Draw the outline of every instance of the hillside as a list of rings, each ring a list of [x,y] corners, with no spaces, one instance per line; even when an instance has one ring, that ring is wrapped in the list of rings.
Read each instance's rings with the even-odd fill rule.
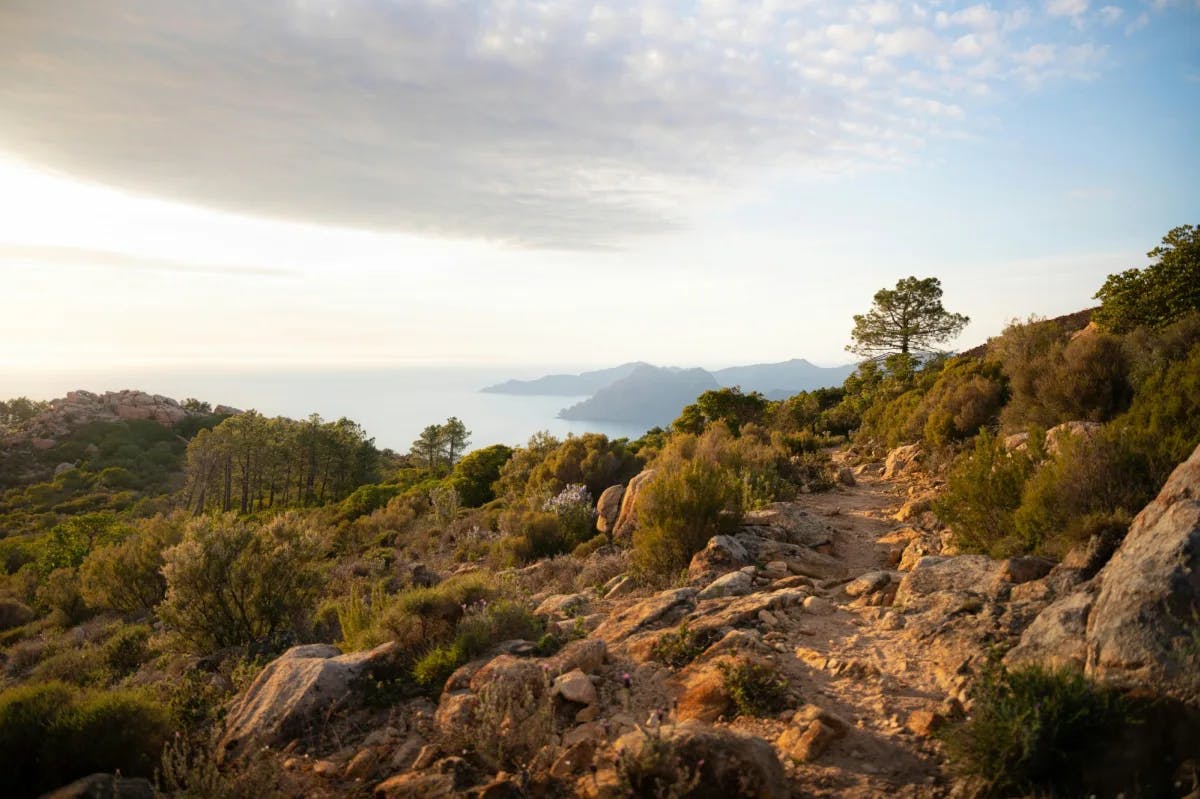
[[[516,395],[577,396],[589,395],[630,375],[637,369],[649,365],[643,362],[633,362],[606,369],[588,371],[577,374],[562,374],[548,375],[532,380],[511,380],[479,389],[483,392]]]
[[[680,408],[694,400],[702,392],[720,387],[713,375],[701,369],[674,369],[640,365],[632,373],[599,390],[590,398],[560,411],[559,418],[570,420],[621,422],[643,424],[647,427],[668,425],[679,413]]]

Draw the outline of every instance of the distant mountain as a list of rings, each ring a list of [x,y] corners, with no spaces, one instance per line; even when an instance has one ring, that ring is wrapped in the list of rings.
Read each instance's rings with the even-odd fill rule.
[[[662,368],[640,363],[630,374],[599,390],[590,398],[559,412],[559,418],[571,420],[641,423],[649,426],[666,426],[676,418],[684,407],[694,401],[700,393],[721,387],[711,373],[699,368],[690,369]]]
[[[558,396],[573,396],[590,395],[605,387],[631,375],[637,368],[651,366],[643,362],[631,362],[615,367],[585,372],[574,375],[562,374],[550,375],[532,380],[510,380],[481,389],[482,392],[528,396],[533,395]]]
[[[740,386],[744,392],[758,391],[771,399],[782,399],[802,391],[841,385],[855,369],[854,364],[832,367],[819,367],[804,359],[792,359],[785,362],[734,367],[713,371],[712,374],[719,384],[725,387]]]

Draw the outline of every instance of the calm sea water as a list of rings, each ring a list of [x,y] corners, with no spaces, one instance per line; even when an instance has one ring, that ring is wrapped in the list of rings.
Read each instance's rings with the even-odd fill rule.
[[[255,409],[266,415],[302,418],[315,411],[330,420],[344,416],[359,422],[380,446],[406,452],[422,428],[456,415],[471,431],[472,449],[495,443],[522,444],[536,431],[547,430],[556,436],[593,431],[616,437],[639,437],[645,429],[634,425],[564,421],[556,418],[557,412],[584,397],[523,397],[480,393],[479,388],[512,378],[527,379],[550,373],[575,372],[588,367],[420,367],[310,371],[129,369],[100,371],[36,372],[6,371],[0,374],[0,400],[21,395],[43,400],[63,396],[68,390],[83,389],[96,392],[137,389],[178,399],[191,397],[245,409]]]

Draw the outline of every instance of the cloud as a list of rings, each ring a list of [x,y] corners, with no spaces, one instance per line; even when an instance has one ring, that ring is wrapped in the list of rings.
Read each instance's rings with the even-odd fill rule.
[[[39,268],[65,267],[148,271],[165,273],[252,277],[284,277],[298,274],[295,270],[248,265],[218,265],[89,248],[47,245],[28,245],[0,242],[0,263]]]
[[[1086,12],[1090,4],[1090,0],[1048,0],[1046,5],[1047,13],[1052,16],[1065,17],[1078,17]]]
[[[145,0],[7,0],[0,32],[0,151],[68,174],[138,192],[241,213],[376,230],[509,241],[536,247],[599,248],[686,225],[691,208],[761,174],[831,173],[893,166],[918,156],[924,143],[970,121],[971,104],[1015,78],[1024,85],[1074,73],[1021,56],[1037,47],[1054,47],[1064,24],[978,3],[940,3],[937,16],[916,5],[882,2],[741,4],[736,2],[579,4],[567,1],[453,3],[438,0],[224,0],[187,4]],[[1087,2],[1058,0],[1050,5],[1065,11]]]
[[[1102,21],[1105,25],[1110,25],[1114,24],[1122,18],[1124,12],[1122,8],[1116,6],[1108,5],[1103,7],[1099,10],[1099,14]]]

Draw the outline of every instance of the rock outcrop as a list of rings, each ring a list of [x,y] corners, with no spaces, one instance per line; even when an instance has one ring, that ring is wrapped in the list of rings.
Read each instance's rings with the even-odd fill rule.
[[[352,702],[355,697],[354,688],[356,681],[383,673],[392,668],[400,654],[398,644],[390,642],[368,651],[343,654],[335,647],[319,644],[293,647],[267,665],[229,712],[224,733],[218,745],[218,758],[223,759],[244,753],[250,744],[273,745],[301,736],[314,715]]]
[[[646,469],[631,479],[624,491],[620,503],[620,509],[613,530],[613,539],[625,541],[630,540],[637,525],[637,503],[640,492],[647,482],[653,478],[656,473],[655,469]]]
[[[1045,609],[1025,633],[1019,646],[1009,653],[1008,662],[1079,662],[1088,676],[1127,688],[1146,688],[1185,701],[1200,700],[1200,446],[1187,461],[1176,468],[1156,498],[1138,514],[1124,540],[1105,567],[1093,579]]]

